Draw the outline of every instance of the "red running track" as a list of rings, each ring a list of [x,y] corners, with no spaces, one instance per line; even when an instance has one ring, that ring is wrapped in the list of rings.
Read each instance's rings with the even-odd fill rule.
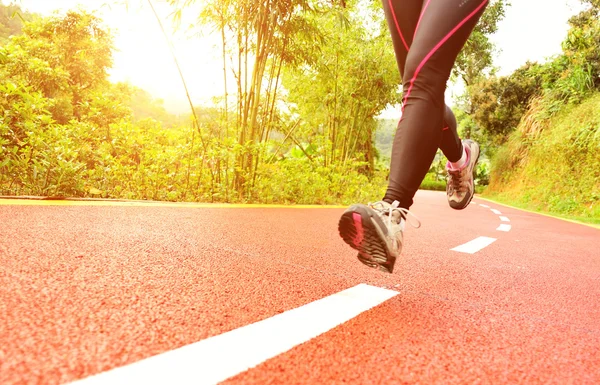
[[[334,329],[225,381],[229,384],[393,384],[397,383],[482,384],[599,384],[600,376],[600,230],[489,203],[510,219],[511,231],[498,232],[499,216],[476,204],[459,213],[449,208],[442,193],[419,192],[413,211],[422,220],[423,228],[406,230],[404,251],[392,275],[369,269],[358,262],[353,251],[337,236],[337,221],[343,209],[255,208],[221,208],[125,206],[29,206],[0,204],[0,384],[53,384],[66,383],[181,347],[256,322],[362,283],[397,290],[400,294]],[[481,236],[497,238],[496,242],[474,254],[459,253],[450,249]]]

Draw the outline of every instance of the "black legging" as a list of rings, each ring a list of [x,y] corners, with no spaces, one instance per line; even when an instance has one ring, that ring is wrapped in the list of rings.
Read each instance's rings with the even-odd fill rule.
[[[382,0],[394,47],[395,53],[403,84],[403,95],[402,114],[393,143],[388,190],[384,198],[387,202],[400,201],[400,206],[407,209],[412,205],[414,196],[430,167],[438,148],[441,148],[445,156],[452,162],[458,161],[462,155],[462,143],[457,133],[456,120],[450,108],[445,105],[444,94],[447,82],[457,56],[464,45],[487,5],[488,0]]]

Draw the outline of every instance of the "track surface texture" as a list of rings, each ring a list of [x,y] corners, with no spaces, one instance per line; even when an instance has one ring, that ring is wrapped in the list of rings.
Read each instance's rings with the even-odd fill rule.
[[[368,268],[356,260],[356,253],[337,234],[337,223],[343,208],[243,208],[163,206],[25,205],[0,203],[0,384],[63,384],[137,362],[283,313],[360,284],[395,290],[397,295],[330,330],[225,381],[230,384],[600,384],[600,230],[477,200],[462,212],[449,209],[443,193],[419,191],[412,211],[422,222],[421,229],[406,228],[404,248],[392,275]],[[450,250],[481,236],[497,240],[474,254]],[[498,210],[510,222],[504,222],[482,203]],[[510,224],[510,231],[497,231],[501,223]]]

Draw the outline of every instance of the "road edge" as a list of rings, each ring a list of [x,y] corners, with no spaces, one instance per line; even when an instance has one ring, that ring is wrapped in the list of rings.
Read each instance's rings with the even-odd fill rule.
[[[296,205],[274,204],[244,204],[222,203],[182,202],[139,200],[111,199],[93,198],[74,198],[52,197],[24,196],[0,196],[0,206],[102,206],[125,207],[165,207],[198,208],[272,208],[311,209],[344,209],[348,206],[336,205]]]
[[[593,224],[565,218],[546,213],[529,210],[503,203],[497,201],[492,199],[483,197],[477,194],[474,198],[484,200],[488,202],[496,204],[513,209],[522,211],[534,214],[538,214],[543,216],[552,218],[589,227],[593,228],[600,231],[600,225]]]

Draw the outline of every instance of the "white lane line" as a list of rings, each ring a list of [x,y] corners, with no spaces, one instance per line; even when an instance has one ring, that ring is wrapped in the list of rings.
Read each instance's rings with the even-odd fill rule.
[[[480,206],[486,208],[490,208],[490,206],[484,204],[480,204]]]
[[[499,210],[495,209],[491,209],[491,211],[495,214],[500,215],[502,214]]]
[[[399,292],[361,284],[354,287],[255,323],[125,366],[77,381],[72,384],[84,385],[99,384],[105,385],[156,384],[216,384],[245,371],[292,348],[324,333],[399,294]]]
[[[511,230],[511,225],[507,224],[502,224],[495,230],[507,232]]]
[[[499,217],[501,221],[506,222],[510,222],[510,219],[505,216],[501,216]]]
[[[473,254],[488,246],[497,240],[495,238],[483,237],[479,237],[475,239],[462,245],[456,247],[450,250],[464,253]]]

